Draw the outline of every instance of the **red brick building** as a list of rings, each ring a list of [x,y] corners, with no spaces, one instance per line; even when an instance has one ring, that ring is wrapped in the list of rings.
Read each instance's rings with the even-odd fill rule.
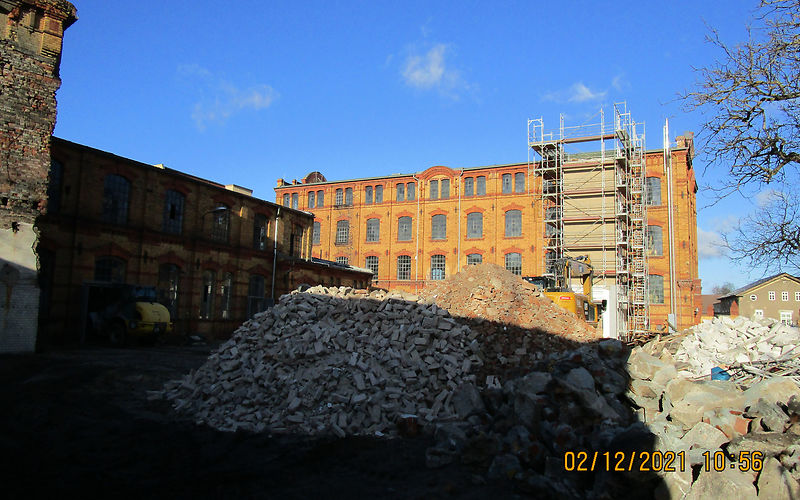
[[[158,165],[149,165],[53,137],[48,213],[40,222],[41,234],[39,252],[42,299],[41,331],[50,342],[78,340],[85,307],[84,285],[91,282],[120,282],[157,287],[159,300],[170,308],[179,334],[198,333],[214,337],[226,337],[248,317],[268,306],[272,300],[304,283],[366,287],[371,276],[368,271],[311,259],[312,214],[255,198],[249,189],[233,185],[222,185]]]
[[[467,264],[491,261],[525,277],[544,275],[550,235],[545,222],[554,213],[543,186],[539,162],[522,163],[461,168],[435,166],[418,173],[329,181],[317,171],[300,180],[277,180],[276,201],[286,206],[314,213],[312,256],[358,265],[374,271],[374,285],[416,292],[430,282],[456,273]],[[674,305],[675,325],[679,330],[699,322],[701,305],[698,272],[695,195],[697,187],[692,166],[693,144],[691,133],[677,138],[666,154],[664,149],[641,151],[641,180],[638,184],[640,211],[647,213],[637,240],[645,257],[642,280],[647,280],[648,330],[663,329]],[[595,289],[609,293],[619,284],[620,224],[615,208],[619,190],[618,157],[613,152],[600,161],[594,153],[580,153],[571,158],[565,154],[563,177],[574,189],[563,197],[558,228],[568,241],[561,243],[572,256],[589,255],[595,268]],[[669,206],[673,209],[670,223]]]

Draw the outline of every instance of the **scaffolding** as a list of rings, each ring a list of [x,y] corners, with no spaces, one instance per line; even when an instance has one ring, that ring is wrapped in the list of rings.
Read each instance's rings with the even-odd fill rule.
[[[543,118],[528,120],[528,168],[541,179],[539,194],[543,225],[543,275],[554,278],[556,273],[555,263],[566,256],[589,255],[596,269],[595,283],[616,290],[616,315],[617,335],[621,338],[629,338],[648,331],[648,312],[647,267],[645,230],[647,226],[644,186],[645,173],[644,132],[638,133],[639,124],[633,121],[624,102],[613,106],[613,120],[608,124],[603,108],[592,119],[597,121],[583,125],[566,127],[562,114],[558,131],[545,132]]]

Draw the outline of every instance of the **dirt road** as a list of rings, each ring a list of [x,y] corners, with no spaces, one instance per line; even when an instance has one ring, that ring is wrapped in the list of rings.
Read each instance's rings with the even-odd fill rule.
[[[433,471],[425,466],[424,451],[431,443],[425,438],[390,440],[363,438],[336,439],[223,433],[177,419],[163,401],[147,401],[146,391],[160,389],[165,381],[177,378],[202,364],[209,351],[209,347],[158,347],[131,349],[88,348],[0,358],[0,452],[3,458],[0,473],[5,498],[32,498],[47,494],[137,498],[477,498],[514,496],[507,483],[485,483],[474,477],[471,471],[457,464]]]

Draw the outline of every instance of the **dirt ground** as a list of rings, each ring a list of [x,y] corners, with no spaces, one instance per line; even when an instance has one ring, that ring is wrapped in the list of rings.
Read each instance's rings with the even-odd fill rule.
[[[391,440],[364,438],[333,439],[220,432],[177,419],[164,401],[147,401],[146,391],[160,389],[163,383],[202,365],[211,347],[164,346],[148,348],[109,349],[97,347],[55,351],[31,355],[0,356],[0,452],[3,458],[0,473],[5,498],[31,498],[47,495],[87,495],[109,497],[236,498],[459,498],[514,497],[510,484],[487,481],[457,463],[435,471],[425,466],[425,449],[432,443],[424,437]]]

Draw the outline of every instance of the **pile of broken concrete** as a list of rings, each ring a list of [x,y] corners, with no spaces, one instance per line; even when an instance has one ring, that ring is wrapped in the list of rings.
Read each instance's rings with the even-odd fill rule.
[[[471,367],[482,363],[476,335],[434,304],[422,304],[407,299],[401,294],[316,286],[302,293],[284,295],[276,306],[246,322],[200,368],[183,379],[167,384],[163,393],[179,411],[192,415],[196,421],[219,429],[344,435],[367,434],[378,435],[395,433],[395,424],[401,415],[408,414],[425,422],[447,418],[452,415],[451,391],[470,378]]]

